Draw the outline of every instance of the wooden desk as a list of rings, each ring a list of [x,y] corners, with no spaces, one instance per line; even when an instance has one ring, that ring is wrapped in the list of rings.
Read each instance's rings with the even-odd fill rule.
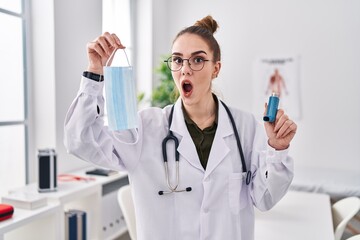
[[[324,194],[301,192],[289,191],[279,203],[272,209],[266,212],[261,212],[255,208],[255,240],[308,240],[312,239],[325,240],[334,240],[333,226],[332,219],[330,198],[329,195]]]

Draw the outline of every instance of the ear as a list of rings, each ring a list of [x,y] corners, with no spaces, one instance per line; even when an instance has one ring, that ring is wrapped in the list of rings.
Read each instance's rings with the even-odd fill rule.
[[[221,67],[221,62],[219,61],[217,61],[214,66],[214,70],[212,75],[212,79],[217,78],[218,75],[220,71]]]

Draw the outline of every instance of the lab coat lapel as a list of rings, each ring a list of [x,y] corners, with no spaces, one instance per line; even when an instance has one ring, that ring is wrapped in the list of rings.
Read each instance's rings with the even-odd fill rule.
[[[219,108],[218,119],[218,124],[215,136],[213,142],[208,161],[205,174],[205,178],[212,173],[217,166],[223,161],[228,153],[229,153],[230,149],[227,145],[224,139],[226,137],[233,134],[233,129],[230,120],[226,111],[220,101],[218,103]]]
[[[183,114],[181,107],[182,107],[181,99],[179,98],[175,104],[172,124],[170,130],[177,134],[181,135],[181,140],[179,137],[179,145],[178,150],[179,154],[183,157],[193,166],[204,172],[204,169],[201,164],[194,144],[189,132],[186,126]]]

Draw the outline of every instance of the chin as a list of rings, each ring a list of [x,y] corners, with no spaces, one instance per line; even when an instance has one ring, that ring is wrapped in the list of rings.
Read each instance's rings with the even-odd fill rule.
[[[196,100],[193,96],[187,96],[181,95],[181,98],[184,104],[187,105],[191,105],[196,104],[197,101]]]

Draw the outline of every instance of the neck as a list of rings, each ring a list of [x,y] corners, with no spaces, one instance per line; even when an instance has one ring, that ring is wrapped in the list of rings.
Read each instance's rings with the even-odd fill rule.
[[[211,93],[210,96],[205,99],[197,104],[193,105],[184,105],[184,107],[186,111],[189,116],[197,125],[200,129],[203,129],[212,125],[215,119],[216,115],[216,105],[213,97]]]

